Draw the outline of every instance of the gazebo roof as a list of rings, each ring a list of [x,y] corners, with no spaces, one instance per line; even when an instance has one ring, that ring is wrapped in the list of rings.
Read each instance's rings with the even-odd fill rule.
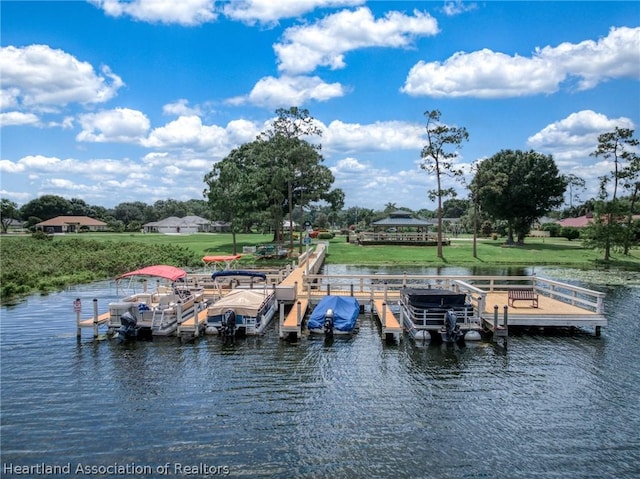
[[[374,227],[378,226],[387,227],[426,227],[435,224],[433,221],[422,218],[413,217],[412,213],[407,211],[399,210],[390,213],[388,217],[372,223]]]

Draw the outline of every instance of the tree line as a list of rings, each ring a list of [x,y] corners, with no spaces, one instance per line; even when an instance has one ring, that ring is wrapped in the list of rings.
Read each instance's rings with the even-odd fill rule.
[[[143,224],[172,216],[196,215],[211,220],[222,220],[230,223],[235,245],[235,234],[254,230],[274,232],[274,240],[288,240],[293,247],[293,236],[283,237],[283,223],[309,224],[321,228],[366,229],[376,220],[397,209],[412,210],[389,203],[381,211],[359,206],[344,208],[345,195],[341,189],[333,188],[334,176],[323,163],[320,140],[321,132],[306,109],[292,108],[276,110],[276,120],[254,140],[234,149],[204,176],[203,199],[183,202],[171,199],[148,205],[142,202],[124,202],[111,209],[87,204],[81,199],[68,200],[54,195],[44,195],[20,207],[6,199],[0,199],[0,215],[4,233],[10,219],[22,220],[27,227],[59,215],[86,215],[106,222],[112,231],[139,231]],[[589,211],[595,220],[582,236],[587,246],[603,249],[607,261],[613,247],[627,253],[638,240],[640,227],[634,217],[638,212],[638,196],[640,192],[640,163],[637,152],[638,143],[633,130],[621,128],[600,135],[593,156],[612,164],[612,171],[600,177],[600,195],[576,206],[572,205],[585,181],[575,175],[561,175],[552,156],[533,151],[503,150],[474,164],[472,180],[465,184],[463,171],[456,163],[462,144],[470,136],[465,128],[443,124],[439,110],[425,111],[427,144],[421,152],[421,167],[435,178],[436,188],[427,192],[429,198],[437,202],[436,211],[425,210],[411,211],[424,218],[437,218],[438,256],[442,257],[442,235],[447,227],[446,218],[458,218],[457,231],[471,232],[475,235],[502,230],[509,244],[522,244],[536,221],[542,216],[555,212],[557,216],[576,216]],[[462,183],[468,192],[466,200],[456,198],[455,183]],[[568,188],[570,207],[558,214]]]

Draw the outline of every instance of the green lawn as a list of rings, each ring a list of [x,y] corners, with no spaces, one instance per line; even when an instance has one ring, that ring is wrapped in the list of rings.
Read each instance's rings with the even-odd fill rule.
[[[594,266],[604,257],[601,251],[583,248],[580,241],[569,241],[563,238],[527,238],[523,247],[504,247],[503,240],[479,239],[477,244],[478,258],[473,258],[473,244],[471,236],[453,239],[451,245],[443,248],[444,259],[437,258],[437,247],[427,246],[361,246],[346,242],[345,236],[336,236],[330,242],[329,253],[325,262],[332,264],[383,265],[388,264],[409,266],[414,265],[472,265],[563,265],[581,267]],[[89,233],[69,236],[102,240],[141,242],[148,244],[173,244],[192,249],[198,256],[222,254],[231,254],[233,250],[231,234],[203,234],[185,235]],[[620,267],[640,268],[640,251],[637,247],[627,256],[614,252],[611,264]],[[237,238],[238,252],[242,253],[242,247],[269,243],[272,239],[272,235],[251,234],[239,234]],[[298,244],[294,242],[295,251],[298,251]],[[64,240],[67,236],[55,237]]]
[[[184,267],[195,268],[202,265],[201,258],[206,255],[230,255],[233,251],[232,236],[228,234],[205,234],[183,235],[91,233],[54,236],[51,240],[39,240],[28,236],[0,235],[0,302],[5,303],[38,291],[44,293],[72,285],[110,278],[139,267],[161,263]],[[602,252],[582,248],[581,242],[562,239],[527,238],[525,245],[520,247],[504,247],[501,240],[478,240],[478,256],[474,259],[471,238],[453,239],[451,245],[443,248],[444,258],[438,258],[435,246],[363,246],[346,242],[345,236],[338,236],[330,241],[326,263],[331,264],[349,264],[363,266],[477,266],[528,266],[547,265],[589,269],[601,266]],[[614,252],[611,261],[603,267],[640,271],[640,250],[636,248],[627,256]],[[243,234],[237,236],[238,252],[242,252],[244,246],[254,246],[272,241],[271,235]],[[239,267],[267,266],[274,267],[288,263],[292,259],[276,260],[258,260],[248,253],[238,263]]]

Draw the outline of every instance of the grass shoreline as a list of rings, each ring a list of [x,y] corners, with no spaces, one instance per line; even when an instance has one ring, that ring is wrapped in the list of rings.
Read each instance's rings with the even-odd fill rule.
[[[36,240],[28,236],[0,235],[0,282],[2,287],[1,304],[38,292],[45,294],[74,284],[83,284],[102,279],[108,279],[132,269],[151,264],[165,263],[183,267],[195,268],[202,265],[201,258],[206,255],[227,255],[233,252],[232,235],[222,233],[204,233],[189,235],[179,235],[111,233],[85,233],[79,234],[56,235],[52,240]],[[437,248],[433,246],[402,246],[388,245],[364,246],[348,243],[343,235],[329,241],[326,264],[341,264],[371,267],[381,266],[418,267],[513,267],[554,266],[581,269],[640,270],[640,249],[636,248],[627,256],[615,252],[610,263],[601,262],[602,252],[583,248],[580,241],[569,241],[563,238],[527,238],[523,246],[505,247],[501,240],[481,239],[477,240],[477,257],[473,258],[473,242],[471,237],[453,238],[450,246],[443,247],[443,258],[437,258]],[[242,252],[244,246],[257,246],[271,241],[272,235],[242,234],[236,237],[238,251]],[[239,267],[274,266],[289,263],[293,260],[261,262],[247,253],[238,263]],[[294,255],[299,252],[299,243],[294,243]]]

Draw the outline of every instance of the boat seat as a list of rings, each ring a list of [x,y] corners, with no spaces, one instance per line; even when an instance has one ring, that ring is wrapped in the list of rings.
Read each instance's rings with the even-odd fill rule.
[[[176,295],[172,294],[166,294],[168,295],[163,295],[159,297],[158,306],[159,309],[166,309],[172,306],[173,305],[171,304],[176,302]]]

